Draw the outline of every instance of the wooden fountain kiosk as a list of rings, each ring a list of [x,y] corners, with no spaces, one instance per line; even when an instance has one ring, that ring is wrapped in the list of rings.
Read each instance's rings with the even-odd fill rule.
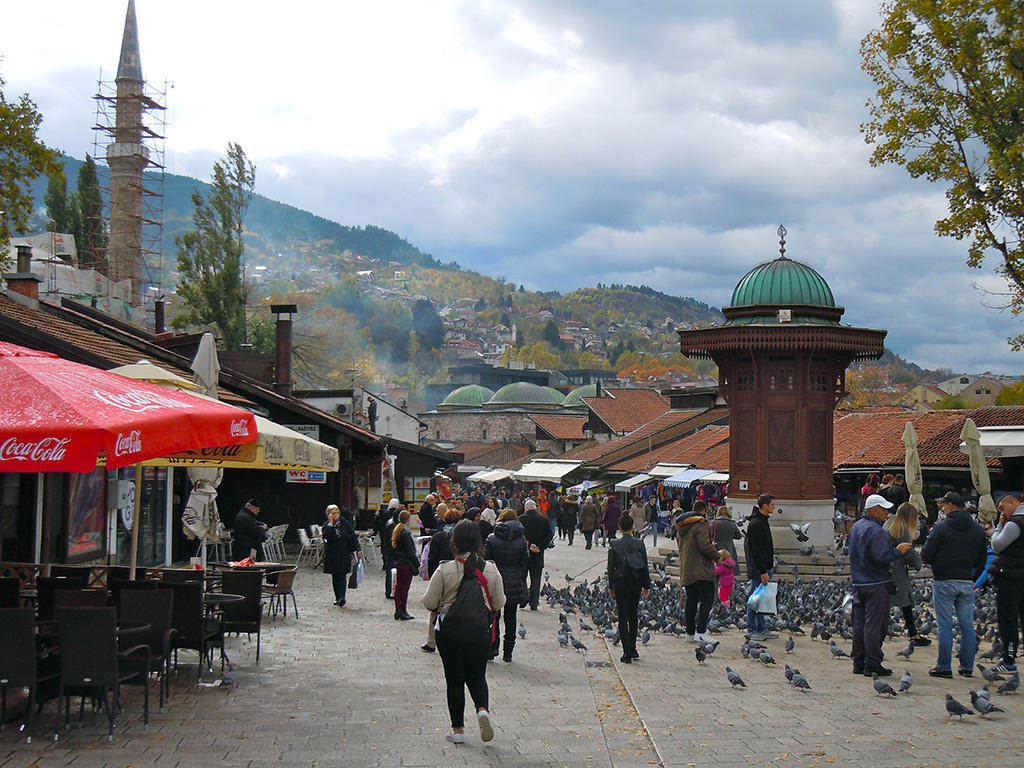
[[[729,306],[723,308],[725,323],[717,327],[679,331],[681,352],[686,356],[714,360],[719,370],[719,389],[730,408],[730,480],[727,500],[734,518],[748,515],[761,492],[775,495],[777,512],[772,519],[775,548],[790,551],[800,546],[788,525],[810,523],[808,543],[823,548],[833,541],[833,411],[845,392],[845,371],[853,361],[879,359],[887,332],[840,325],[845,308],[837,306],[828,283],[812,267],[785,256],[785,228],[780,226],[780,257],[753,267],[736,285]]]

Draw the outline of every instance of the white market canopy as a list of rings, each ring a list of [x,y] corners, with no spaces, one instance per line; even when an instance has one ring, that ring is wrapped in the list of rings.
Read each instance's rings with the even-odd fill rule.
[[[664,480],[665,486],[680,487],[684,487],[688,486],[694,481],[704,478],[709,475],[713,474],[713,470],[707,469],[690,468],[682,471]]]
[[[633,476],[616,484],[613,489],[616,491],[628,491],[637,486],[645,483],[654,479],[651,475],[643,473]]]
[[[712,472],[712,473],[701,478],[702,482],[724,483],[729,481],[729,474],[726,472]]]
[[[512,470],[504,469],[487,469],[475,473],[467,478],[467,481],[489,483],[494,483],[508,478],[513,474]]]
[[[1024,426],[1001,426],[997,427],[979,427],[980,441],[984,455],[990,457],[1013,457],[1024,456]],[[959,447],[962,453],[968,453],[966,443],[962,442]]]
[[[664,463],[659,463],[651,469],[647,470],[647,474],[656,478],[668,478],[692,466],[688,464]]]
[[[541,459],[529,462],[511,475],[514,479],[531,482],[558,482],[565,476],[583,464],[581,460],[563,460]]]

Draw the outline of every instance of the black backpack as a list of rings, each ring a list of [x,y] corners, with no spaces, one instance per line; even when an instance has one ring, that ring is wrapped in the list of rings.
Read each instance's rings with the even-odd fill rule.
[[[477,650],[483,652],[490,648],[496,637],[496,614],[491,608],[491,601],[486,579],[480,569],[475,569],[471,576],[464,576],[454,603],[446,614],[439,631],[449,640],[458,643],[465,648]]]

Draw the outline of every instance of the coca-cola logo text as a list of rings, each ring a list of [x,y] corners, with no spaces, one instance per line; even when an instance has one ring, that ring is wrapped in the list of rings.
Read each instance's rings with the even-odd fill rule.
[[[98,389],[94,389],[93,394],[96,398],[103,402],[123,410],[137,413],[153,409],[166,408],[192,408],[191,404],[169,398],[159,393],[142,390],[131,390],[119,393],[113,393]]]
[[[70,438],[45,437],[33,442],[21,441],[12,436],[0,443],[0,460],[55,462],[62,461],[65,457]]]
[[[118,433],[113,453],[117,456],[140,453],[142,451],[141,434],[140,430],[134,430],[126,434]]]
[[[245,420],[239,420],[237,421],[232,421],[230,427],[230,436],[249,436],[248,422]]]

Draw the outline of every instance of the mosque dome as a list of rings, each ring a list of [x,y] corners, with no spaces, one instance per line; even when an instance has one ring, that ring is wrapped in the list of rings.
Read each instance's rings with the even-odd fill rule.
[[[799,325],[837,325],[843,313],[843,307],[837,307],[831,288],[821,275],[812,267],[784,256],[757,265],[741,278],[734,289],[730,304],[723,308],[727,326],[788,324]]]
[[[549,407],[561,404],[561,394],[557,393],[557,400],[548,388],[529,382],[514,382],[499,388],[487,402],[487,406],[492,407],[514,406]]]
[[[478,407],[491,398],[494,394],[493,390],[478,384],[470,384],[458,388],[449,393],[439,405],[442,407]]]
[[[551,397],[553,402],[558,405],[562,405],[565,398],[565,394],[552,387],[543,387],[544,390],[548,392]]]
[[[597,385],[593,383],[575,388],[566,395],[562,405],[565,407],[582,406],[584,397],[597,397]]]

